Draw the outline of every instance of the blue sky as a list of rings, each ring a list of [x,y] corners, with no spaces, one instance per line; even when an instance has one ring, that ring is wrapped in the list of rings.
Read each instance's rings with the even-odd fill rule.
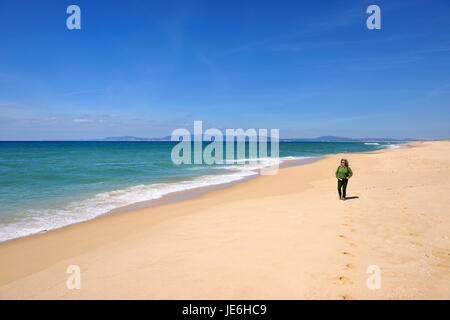
[[[204,127],[231,128],[279,128],[281,137],[314,137],[322,135],[333,135],[353,137],[377,137],[450,138],[450,2],[446,0],[420,1],[191,1],[80,1],[37,1],[1,0],[0,5],[0,140],[80,139],[127,135],[154,137],[170,135],[173,129],[181,127],[191,128],[194,120],[203,120]],[[367,30],[366,25],[366,9],[371,3],[381,7],[381,30]],[[66,26],[66,7],[76,3],[81,9],[81,30],[68,30]]]

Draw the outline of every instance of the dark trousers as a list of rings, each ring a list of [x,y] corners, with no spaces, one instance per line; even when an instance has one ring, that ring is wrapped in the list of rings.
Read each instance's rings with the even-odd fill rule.
[[[339,180],[338,178],[338,189],[339,197],[346,197],[346,191],[348,180],[349,179],[345,179]]]

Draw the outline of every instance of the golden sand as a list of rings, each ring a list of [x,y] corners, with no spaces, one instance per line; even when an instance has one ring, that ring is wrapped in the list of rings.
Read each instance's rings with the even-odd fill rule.
[[[311,164],[281,169],[274,176],[261,176],[226,189],[209,192],[196,198],[107,216],[39,235],[18,239],[0,244],[0,298],[77,299],[83,298],[158,299],[450,299],[450,141],[415,143],[413,148],[385,150],[370,154],[331,155]],[[358,197],[345,201],[338,200],[334,172],[342,156],[348,158],[354,174],[349,183],[347,196]],[[68,265],[79,265],[81,272],[81,289],[69,290],[66,285]],[[370,290],[366,283],[371,274],[366,272],[369,266],[377,266],[381,273],[381,288]]]

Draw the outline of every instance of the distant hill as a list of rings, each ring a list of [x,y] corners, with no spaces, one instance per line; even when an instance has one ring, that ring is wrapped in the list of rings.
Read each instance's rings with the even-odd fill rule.
[[[352,142],[387,141],[409,141],[422,140],[420,139],[406,138],[402,139],[388,138],[353,138],[333,136],[322,136],[315,138],[298,138],[280,139],[280,142]],[[90,139],[84,141],[99,141],[122,142],[148,142],[167,141],[171,141],[171,137],[167,136],[159,138],[145,138],[130,136],[121,136],[119,137],[109,137],[98,139]],[[269,142],[271,137],[268,137]]]

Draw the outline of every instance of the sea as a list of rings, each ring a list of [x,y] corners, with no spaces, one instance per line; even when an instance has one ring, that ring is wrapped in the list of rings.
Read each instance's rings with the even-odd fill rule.
[[[401,147],[400,143],[374,142],[280,142],[278,158],[270,153],[271,147],[269,142],[267,157],[249,159],[248,144],[244,142],[246,153],[243,157],[238,157],[238,146],[235,142],[234,157],[226,159],[220,164],[175,164],[170,157],[176,142],[0,142],[0,242],[47,231],[95,218],[114,210],[137,203],[159,199],[171,193],[241,181],[258,175],[261,168],[293,160],[306,159],[313,160],[327,154],[365,152],[388,148]],[[334,174],[335,168],[330,168],[330,175]],[[203,149],[209,144],[203,142]]]

